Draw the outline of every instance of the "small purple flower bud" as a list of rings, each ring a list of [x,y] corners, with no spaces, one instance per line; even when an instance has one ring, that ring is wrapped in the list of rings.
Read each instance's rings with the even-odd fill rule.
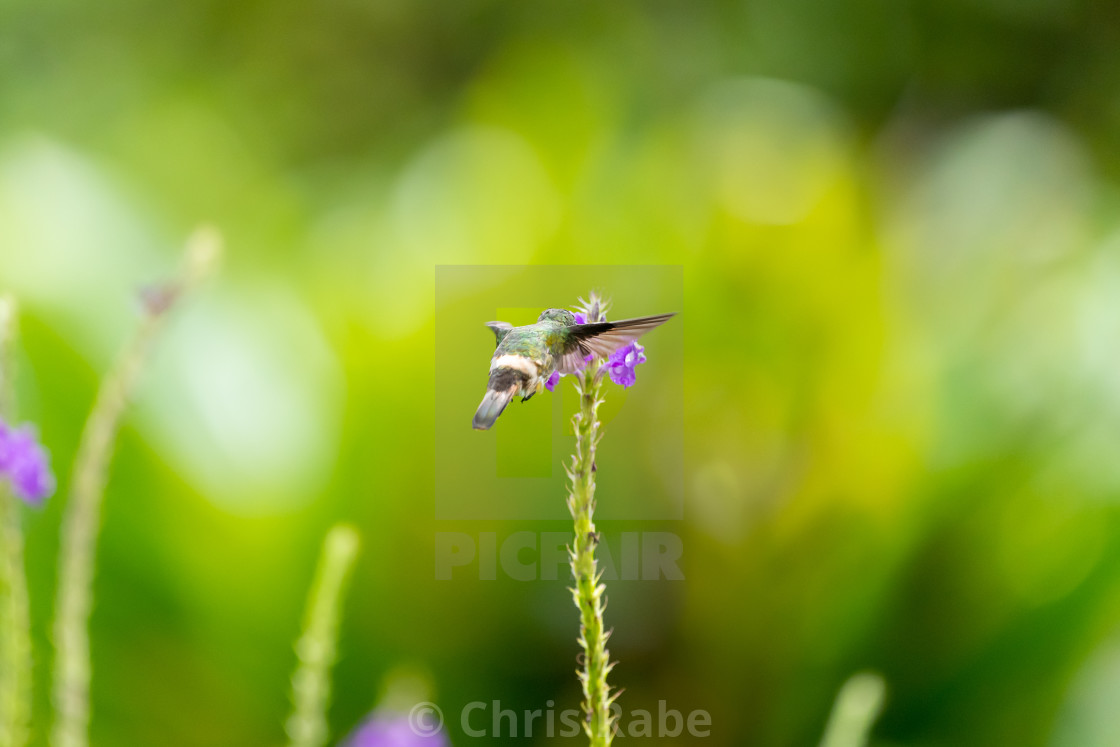
[[[558,371],[554,371],[545,383],[545,387],[548,391],[553,392],[555,387],[558,383],[560,378],[560,374]]]
[[[53,493],[55,486],[54,477],[50,470],[47,453],[38,442],[33,428],[26,425],[13,429],[0,419],[0,476],[7,479],[16,495],[29,505],[38,506]]]
[[[150,285],[141,288],[138,293],[139,302],[143,311],[150,316],[159,316],[168,310],[175,302],[182,288],[172,284],[163,284],[161,285]]]
[[[415,715],[405,716],[384,714],[372,716],[357,728],[344,743],[344,747],[449,747],[450,743],[438,723],[434,723],[421,719],[417,721]]]
[[[636,376],[635,367],[639,364],[646,362],[646,357],[644,353],[644,347],[636,342],[632,342],[628,345],[617,350],[611,355],[607,363],[608,373],[613,382],[626,388],[636,384]]]

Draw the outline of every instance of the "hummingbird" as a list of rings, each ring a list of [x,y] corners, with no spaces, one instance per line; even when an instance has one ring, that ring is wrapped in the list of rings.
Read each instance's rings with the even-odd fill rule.
[[[488,430],[515,395],[520,395],[524,403],[540,391],[553,373],[574,374],[583,367],[586,356],[593,354],[605,359],[618,349],[625,346],[672,317],[672,313],[611,322],[604,321],[578,324],[573,313],[564,309],[549,308],[542,312],[535,324],[516,327],[498,320],[486,323],[496,337],[496,350],[492,356],[487,391],[473,419],[473,429]]]

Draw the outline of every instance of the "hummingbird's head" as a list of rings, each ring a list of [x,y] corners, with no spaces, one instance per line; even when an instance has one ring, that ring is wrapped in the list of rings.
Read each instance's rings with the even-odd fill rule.
[[[576,322],[574,314],[564,309],[559,309],[554,308],[543,311],[538,319],[538,322],[549,321],[554,321],[559,322],[567,326],[573,326]]]

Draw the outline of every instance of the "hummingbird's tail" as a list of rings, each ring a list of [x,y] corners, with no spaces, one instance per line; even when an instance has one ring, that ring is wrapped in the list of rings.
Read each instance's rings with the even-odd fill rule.
[[[477,430],[486,430],[490,428],[514,396],[528,385],[530,377],[524,366],[498,365],[491,370],[486,393],[473,419],[473,428]]]
[[[473,428],[477,430],[486,430],[490,428],[514,396],[518,388],[516,384],[504,391],[488,389],[473,419]]]

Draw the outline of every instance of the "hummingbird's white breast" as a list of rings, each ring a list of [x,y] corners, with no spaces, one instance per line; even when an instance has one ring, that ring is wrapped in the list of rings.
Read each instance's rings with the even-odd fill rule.
[[[514,354],[504,354],[493,358],[490,369],[492,371],[497,368],[511,368],[521,371],[531,378],[536,378],[539,373],[539,367],[537,363],[528,357]]]

